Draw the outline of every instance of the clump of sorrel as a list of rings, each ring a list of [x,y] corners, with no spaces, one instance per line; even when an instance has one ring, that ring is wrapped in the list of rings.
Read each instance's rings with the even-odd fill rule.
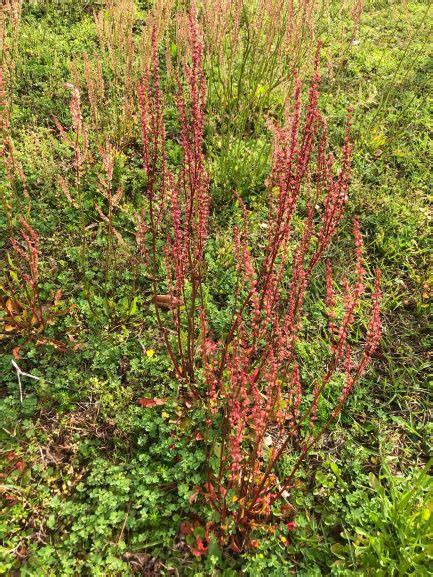
[[[12,250],[8,254],[0,270],[0,321],[2,328],[0,338],[10,337],[15,346],[13,352],[17,357],[22,344],[33,342],[37,344],[49,344],[60,349],[65,348],[63,343],[43,336],[47,327],[52,324],[57,316],[65,313],[65,308],[61,300],[62,292],[58,291],[49,299],[42,297],[40,288],[39,269],[39,236],[23,216],[21,216],[18,234],[10,239]],[[17,337],[22,339],[17,341]]]
[[[238,282],[236,297],[237,305],[230,330],[224,342],[204,341],[203,360],[209,394],[209,436],[215,438],[215,428],[222,429],[221,438],[214,440],[219,456],[215,459],[213,450],[209,450],[208,475],[205,494],[211,507],[217,512],[219,534],[236,552],[252,545],[254,530],[270,523],[275,513],[291,525],[293,512],[290,499],[297,475],[309,452],[339,415],[355,384],[365,370],[378,344],[380,333],[379,305],[380,294],[378,270],[371,297],[371,311],[363,347],[358,351],[349,343],[357,325],[357,314],[365,293],[366,276],[362,237],[357,219],[353,226],[355,262],[354,271],[341,279],[340,288],[334,279],[331,264],[326,258],[344,213],[349,185],[351,145],[347,131],[338,170],[329,149],[326,123],[318,108],[318,66],[316,58],[315,75],[309,87],[308,101],[303,111],[300,82],[296,80],[291,112],[285,126],[272,126],[274,137],[273,167],[268,182],[268,211],[264,230],[268,231],[264,249],[253,250],[248,226],[249,215],[239,198],[243,213],[243,225],[234,230]],[[326,288],[322,303],[329,319],[321,329],[330,347],[322,374],[310,377],[298,349],[305,345],[303,327],[311,321],[306,304],[314,276],[324,275]]]
[[[153,63],[139,91],[142,120],[144,162],[147,176],[148,224],[144,210],[138,222],[142,246],[150,238],[149,257],[157,319],[177,376],[197,395],[203,390],[198,377],[202,375],[206,385],[205,403],[208,409],[206,440],[208,444],[207,481],[200,491],[213,511],[212,522],[207,524],[204,536],[188,526],[184,531],[197,536],[196,554],[205,553],[211,534],[238,552],[253,545],[256,528],[270,527],[275,516],[292,527],[293,507],[290,501],[298,473],[308,455],[340,413],[350,393],[370,361],[380,337],[379,303],[380,299],[379,271],[369,298],[371,311],[362,348],[351,346],[352,335],[359,326],[357,316],[366,291],[366,273],[361,232],[356,218],[353,224],[355,267],[337,283],[327,256],[345,211],[349,186],[351,145],[347,131],[338,167],[329,148],[326,122],[318,108],[318,54],[306,104],[302,106],[300,81],[295,79],[294,95],[285,126],[271,125],[274,138],[272,170],[267,183],[268,201],[264,246],[253,250],[248,213],[240,198],[241,224],[233,229],[237,279],[231,325],[225,338],[213,340],[204,296],[209,280],[206,275],[204,247],[208,231],[209,199],[203,152],[204,81],[201,62],[202,44],[193,11],[190,16],[191,63],[185,67],[186,88],[179,85],[177,101],[181,125],[182,166],[176,176],[167,169],[166,140],[155,42]],[[307,303],[311,298],[313,278],[323,276],[323,305],[327,318],[320,329],[328,345],[328,355],[322,373],[311,378],[299,349],[305,346],[304,328],[310,321]],[[169,310],[169,318],[162,317],[161,308]]]

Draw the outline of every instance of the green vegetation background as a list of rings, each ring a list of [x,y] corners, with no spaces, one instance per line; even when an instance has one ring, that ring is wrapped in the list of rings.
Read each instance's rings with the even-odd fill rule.
[[[11,116],[14,140],[33,200],[32,221],[42,236],[44,290],[62,287],[66,296],[74,295],[77,311],[74,320],[64,319],[62,331],[77,330],[83,347],[65,357],[48,347],[27,349],[20,365],[42,380],[23,379],[24,401],[21,405],[10,348],[5,343],[0,360],[0,416],[2,513],[0,519],[0,575],[60,576],[77,575],[106,576],[141,574],[218,575],[431,575],[432,547],[432,484],[425,470],[430,448],[427,315],[431,286],[428,281],[429,247],[428,202],[431,143],[429,14],[427,2],[366,1],[358,36],[348,50],[337,76],[323,78],[321,104],[331,127],[341,128],[347,107],[353,107],[354,169],[348,212],[359,214],[371,268],[380,266],[384,274],[384,332],[380,354],[324,445],[315,451],[308,484],[296,495],[297,527],[289,543],[268,535],[253,553],[233,557],[216,549],[197,561],[179,543],[178,526],[193,508],[189,498],[200,481],[203,450],[193,434],[200,419],[199,408],[186,418],[179,417],[175,387],[168,376],[169,361],[160,354],[156,325],[140,300],[133,314],[112,323],[102,298],[91,312],[75,293],[74,279],[68,264],[77,256],[69,242],[76,224],[65,205],[61,206],[56,178],[60,151],[53,135],[52,114],[68,123],[68,99],[64,84],[70,80],[68,64],[72,54],[92,50],[97,40],[89,2],[65,2],[61,5],[49,2],[25,3],[19,43],[14,104]],[[136,159],[125,167],[126,195],[139,194],[139,154],[131,150]],[[172,389],[172,399],[163,407],[144,409],[135,402],[141,396],[165,396]],[[333,37],[325,39],[324,55],[333,55]],[[215,254],[217,282],[224,283],[224,273]],[[336,259],[344,259],[346,225]],[[260,175],[254,189],[254,203],[260,204]],[[224,236],[224,200],[218,200],[223,217],[217,220]],[[251,189],[242,177],[238,184],[247,197]],[[122,271],[123,287],[129,287],[128,271]],[[0,216],[2,240],[6,241],[6,227]]]

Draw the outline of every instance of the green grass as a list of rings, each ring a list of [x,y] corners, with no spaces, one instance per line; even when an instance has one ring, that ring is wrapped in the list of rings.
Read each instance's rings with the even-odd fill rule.
[[[41,380],[23,378],[24,402],[20,404],[17,377],[11,364],[13,348],[19,342],[6,338],[0,341],[0,411],[1,467],[0,574],[31,576],[124,576],[147,570],[163,575],[306,575],[427,576],[432,558],[432,484],[427,463],[431,452],[428,313],[431,294],[428,196],[431,146],[429,23],[432,14],[426,1],[401,2],[367,1],[358,35],[341,58],[338,40],[332,32],[325,37],[322,58],[323,83],[321,106],[329,120],[332,143],[340,142],[347,109],[353,108],[354,161],[349,207],[340,244],[334,249],[336,266],[345,267],[351,213],[358,213],[364,234],[369,268],[382,268],[384,335],[374,365],[355,391],[340,419],[312,455],[295,498],[297,530],[261,536],[258,550],[236,556],[215,546],[207,556],[196,560],[178,534],[181,522],[203,511],[190,497],[203,480],[204,447],[195,438],[203,416],[199,405],[183,415],[177,399],[178,391],[146,295],[149,280],[139,275],[135,305],[128,300],[132,279],[128,258],[120,255],[113,292],[108,299],[104,291],[100,257],[105,242],[101,224],[89,229],[88,276],[92,296],[82,294],[76,278],[79,256],[78,217],[60,193],[56,178],[63,171],[66,151],[55,135],[53,113],[68,126],[68,62],[74,54],[95,49],[97,38],[90,11],[98,3],[82,2],[63,10],[54,2],[28,4],[22,18],[11,124],[16,155],[23,167],[31,200],[32,223],[42,236],[41,278],[45,296],[61,287],[71,310],[48,330],[53,338],[72,339],[73,349],[65,354],[47,346],[24,345],[18,365]],[[255,171],[223,163],[220,155],[222,136],[210,120],[206,135],[215,210],[211,220],[218,233],[209,251],[215,277],[213,323],[224,328],[224,300],[230,288],[228,225],[234,216],[227,191],[238,189],[255,212],[263,210],[264,170],[257,159],[271,139],[265,130],[243,135],[233,160],[245,153]],[[128,241],[133,241],[133,209],[138,205],[142,181],[138,135],[122,149],[122,174],[125,190],[125,208],[117,223]],[[85,209],[89,225],[97,223],[93,208],[96,175],[89,175]],[[142,396],[168,398],[166,405],[144,410],[136,401]],[[0,224],[2,261],[8,244],[8,232],[3,214]],[[16,198],[27,205],[18,182]],[[333,75],[325,63],[331,58],[335,63]],[[319,356],[310,363],[312,373],[320,362]],[[320,336],[310,346],[320,351]],[[0,190],[9,193],[4,180]]]

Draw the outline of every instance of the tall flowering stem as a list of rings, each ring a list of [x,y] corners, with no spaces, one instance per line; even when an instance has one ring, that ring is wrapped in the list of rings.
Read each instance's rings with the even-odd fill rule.
[[[192,383],[196,381],[195,366],[195,357],[202,338],[202,325],[200,314],[203,304],[202,286],[204,270],[204,251],[208,228],[209,206],[208,179],[204,164],[203,151],[203,140],[205,85],[202,62],[203,43],[194,8],[189,12],[189,41],[191,48],[191,58],[184,65],[184,81],[178,80],[176,102],[180,123],[180,133],[179,137],[182,161],[180,170],[175,174],[167,165],[166,140],[157,49],[157,34],[155,28],[152,40],[152,61],[138,90],[138,98],[140,106],[143,148],[143,164],[147,176],[148,226],[143,228],[144,212],[140,217],[140,230],[146,229],[150,236],[150,265],[152,277],[152,288],[157,320],[178,376]],[[169,338],[168,322],[173,326],[176,339]],[[162,309],[168,310],[170,321],[163,317]],[[140,234],[142,243],[146,235]],[[163,259],[158,258],[162,252]]]

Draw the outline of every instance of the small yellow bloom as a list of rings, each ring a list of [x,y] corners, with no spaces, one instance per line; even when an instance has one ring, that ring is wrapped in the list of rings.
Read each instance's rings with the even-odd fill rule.
[[[283,543],[287,543],[287,540],[285,536],[281,535],[280,538],[280,539]]]
[[[147,351],[146,349],[146,354],[148,358],[150,358],[154,356],[155,352],[153,349],[148,349]]]

